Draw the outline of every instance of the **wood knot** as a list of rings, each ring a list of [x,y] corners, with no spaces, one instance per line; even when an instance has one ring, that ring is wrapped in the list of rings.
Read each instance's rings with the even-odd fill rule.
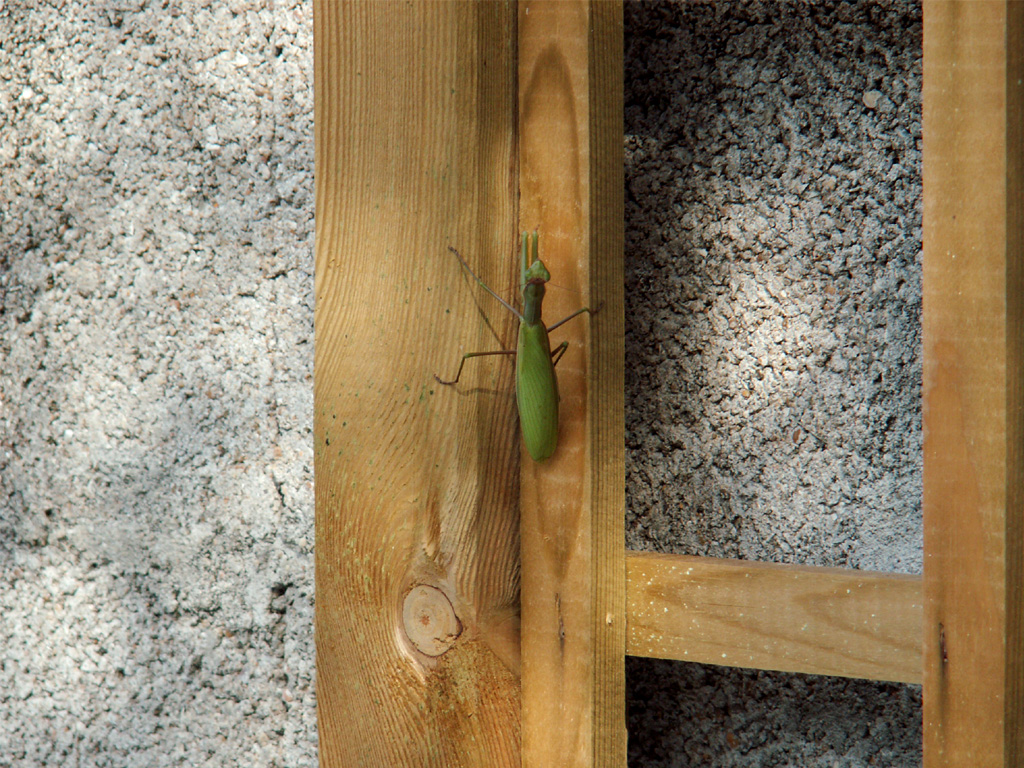
[[[436,657],[442,655],[450,648],[461,633],[462,626],[447,596],[439,589],[426,585],[418,585],[409,591],[405,598],[403,608],[403,622],[405,633],[416,649],[427,656]]]

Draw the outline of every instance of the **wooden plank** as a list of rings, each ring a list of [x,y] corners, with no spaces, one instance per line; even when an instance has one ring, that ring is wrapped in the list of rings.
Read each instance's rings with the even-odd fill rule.
[[[558,366],[561,418],[559,449],[550,460],[538,466],[523,452],[521,499],[522,526],[523,766],[625,766],[626,758],[624,654],[625,648],[623,326],[622,10],[620,2],[530,2],[519,3],[519,39],[521,227],[541,232],[541,255],[553,275],[545,302],[545,318],[550,324],[587,302],[605,304],[595,317],[573,321],[553,333],[553,344],[568,339],[572,345]]]
[[[639,552],[627,553],[627,652],[634,656],[672,659],[727,666],[918,683],[921,679],[922,582],[917,576]]]
[[[1022,192],[1024,3],[1008,2],[929,2],[924,3],[923,168],[924,194],[924,513],[925,537],[924,710],[924,766],[1021,766],[1024,762],[1024,530],[1022,451],[1024,440],[1022,282],[1024,199]]]
[[[456,245],[490,284],[513,292],[517,178],[515,164],[516,92],[514,3],[321,2],[315,6],[316,185],[315,447],[317,692],[321,766],[513,766],[519,764],[518,498],[519,470],[511,365],[503,358],[484,358],[467,367],[463,382],[453,389],[436,385],[434,372],[452,375],[463,351],[496,347],[473,301],[477,294],[446,247]],[[515,337],[511,320],[499,312],[492,317],[499,334]]]

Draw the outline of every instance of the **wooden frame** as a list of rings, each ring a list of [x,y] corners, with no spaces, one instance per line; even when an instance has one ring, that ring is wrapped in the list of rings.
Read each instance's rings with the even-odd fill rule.
[[[617,2],[387,3],[316,3],[317,256],[316,373],[317,652],[322,766],[625,765],[624,654],[924,684],[925,766],[1014,766],[1024,763],[1024,519],[1022,511],[1024,224],[1024,85],[1024,3],[925,2],[924,168],[925,576],[919,577],[625,552],[622,542],[621,9]],[[559,282],[606,301],[601,313],[571,329],[574,355],[560,365],[564,417],[561,452],[549,465],[520,464],[508,362],[481,360],[462,389],[439,391],[429,375],[463,350],[493,345],[444,246],[457,243],[488,283],[515,287],[512,246],[519,227],[542,229],[544,257]],[[513,324],[493,312],[496,336],[509,338]]]
[[[481,322],[447,244],[457,245],[491,285],[513,285],[518,182],[512,165],[516,136],[515,9],[511,3],[338,3],[325,0],[315,5],[316,161],[315,463],[317,688],[321,766],[516,766],[520,762],[518,443],[508,361],[485,359],[467,371],[466,389],[445,390],[432,379],[438,367],[458,360],[463,344],[472,349],[496,344]],[[498,334],[510,335],[511,321],[494,313]]]
[[[925,523],[924,766],[1019,766],[1024,764],[1024,475],[1024,375],[1024,176],[1024,4],[1017,2],[926,2],[924,6],[924,286],[924,507]]]
[[[564,330],[572,345],[559,365],[560,441],[558,452],[545,464],[534,463],[523,450],[520,505],[522,548],[522,765],[588,766],[625,764],[624,401],[622,59],[623,52],[621,4],[592,2],[523,2],[518,4],[520,229],[543,231],[545,261],[563,291],[549,290],[544,312],[555,320],[579,308],[581,287],[585,303],[604,303],[590,324],[578,323]]]

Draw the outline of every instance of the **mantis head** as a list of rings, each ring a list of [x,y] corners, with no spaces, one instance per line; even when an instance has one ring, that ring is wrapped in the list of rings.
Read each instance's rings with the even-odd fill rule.
[[[550,280],[550,274],[543,262],[538,259],[529,266],[524,274],[524,285],[532,284],[545,283]]]

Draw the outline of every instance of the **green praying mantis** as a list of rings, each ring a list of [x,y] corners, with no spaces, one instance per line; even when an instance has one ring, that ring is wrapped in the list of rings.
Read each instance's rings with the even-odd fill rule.
[[[476,275],[458,251],[449,246],[467,273],[500,303],[520,319],[517,349],[467,353],[463,356],[454,380],[443,380],[435,373],[434,378],[443,385],[453,385],[458,382],[467,359],[491,355],[514,355],[516,363],[516,394],[523,440],[532,459],[539,462],[549,458],[557,448],[558,430],[558,396],[555,366],[570,345],[565,341],[552,351],[548,333],[583,313],[595,314],[601,307],[594,310],[585,307],[546,328],[542,320],[542,303],[550,273],[538,256],[538,233],[534,231],[531,244],[528,232],[522,233],[521,262],[521,288],[523,309],[521,313],[503,299]]]

